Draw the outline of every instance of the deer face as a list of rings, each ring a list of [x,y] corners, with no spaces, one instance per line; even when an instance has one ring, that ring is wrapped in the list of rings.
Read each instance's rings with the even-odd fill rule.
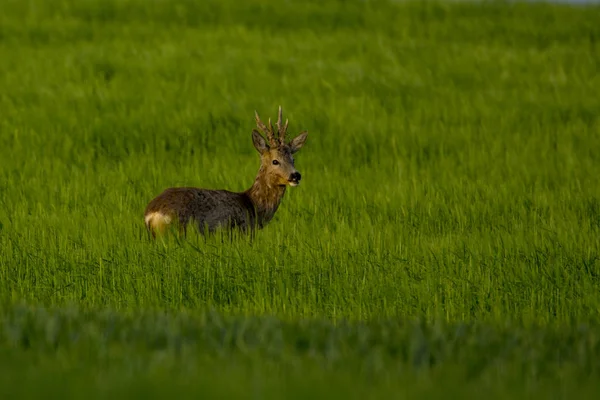
[[[285,142],[285,135],[288,123],[287,120],[284,126],[281,125],[281,108],[280,106],[277,127],[277,138],[275,138],[273,128],[269,119],[269,127],[265,126],[256,114],[257,126],[266,134],[269,144],[265,139],[257,130],[253,130],[253,144],[261,156],[261,169],[266,177],[268,182],[273,185],[286,186],[284,185],[297,186],[301,179],[301,175],[295,168],[293,154],[297,152],[305,143],[307,136],[307,132],[302,132],[288,143]]]
[[[261,169],[270,183],[281,186],[285,185],[296,186],[300,183],[301,175],[295,168],[293,154],[301,148],[305,141],[307,136],[306,132],[302,133],[289,143],[271,148],[267,145],[263,137],[257,131],[253,131],[253,138],[254,145],[261,155]]]

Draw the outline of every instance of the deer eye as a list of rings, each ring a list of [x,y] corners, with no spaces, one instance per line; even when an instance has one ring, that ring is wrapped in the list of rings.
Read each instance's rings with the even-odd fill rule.
[[[273,160],[272,163],[274,165],[279,165],[280,164],[278,160]]]

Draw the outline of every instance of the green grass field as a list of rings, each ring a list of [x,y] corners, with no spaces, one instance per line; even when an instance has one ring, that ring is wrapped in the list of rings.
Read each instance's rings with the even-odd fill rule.
[[[0,396],[132,397],[305,398],[405,398],[492,397],[594,398],[600,394],[600,159],[600,6],[491,3],[350,1],[198,0],[0,0]],[[290,121],[289,136],[308,129],[308,141],[295,159],[303,184],[288,191],[274,220],[251,242],[241,237],[231,242],[191,235],[186,241],[150,242],[142,220],[146,203],[169,185],[244,190],[251,185],[260,163],[251,139],[255,109],[264,118],[275,118],[279,104]]]

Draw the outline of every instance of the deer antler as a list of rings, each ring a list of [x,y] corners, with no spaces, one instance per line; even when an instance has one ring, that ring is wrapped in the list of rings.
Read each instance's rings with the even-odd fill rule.
[[[278,131],[278,138],[279,136],[280,145],[284,145],[285,143],[285,135],[287,130],[288,124],[288,119],[286,119],[285,125],[281,126],[282,120],[282,109],[280,105],[279,107],[278,116],[278,120],[276,124]]]
[[[257,125],[258,128],[266,135],[268,140],[271,147],[277,147],[277,143],[274,137],[274,134],[272,125],[270,119],[269,120],[269,127],[267,127],[261,120],[256,110],[255,112],[255,117]]]

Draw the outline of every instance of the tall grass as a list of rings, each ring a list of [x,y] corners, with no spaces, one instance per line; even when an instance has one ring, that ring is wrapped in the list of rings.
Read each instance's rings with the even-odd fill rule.
[[[135,395],[162,399],[168,396],[233,398],[388,398],[392,397],[479,398],[484,390],[494,399],[536,394],[548,398],[586,398],[598,392],[599,344],[599,329],[584,326],[562,329],[505,327],[499,328],[479,323],[457,324],[383,320],[357,323],[318,321],[283,322],[270,317],[225,317],[215,312],[173,315],[143,312],[133,315],[109,312],[82,312],[75,308],[52,310],[15,306],[1,313],[4,329],[0,334],[0,394],[8,393],[12,396],[56,396],[100,398]]]
[[[93,313],[104,309],[133,314],[154,310],[201,312],[213,308],[223,315],[269,315],[292,322],[307,318],[360,321],[393,318],[462,323],[477,321],[498,326],[568,328],[584,322],[596,326],[600,319],[600,96],[599,7],[494,2],[466,3],[355,1],[215,1],[67,0],[60,2],[0,0],[0,308],[7,310],[19,303],[51,307],[73,305]],[[290,135],[307,128],[310,137],[295,159],[303,184],[289,190],[275,218],[252,242],[242,238],[231,242],[192,236],[184,241],[150,242],[143,224],[143,210],[148,201],[166,187],[184,185],[243,190],[250,186],[258,169],[258,156],[251,143],[254,109],[264,118],[274,117],[280,103],[290,121]]]

